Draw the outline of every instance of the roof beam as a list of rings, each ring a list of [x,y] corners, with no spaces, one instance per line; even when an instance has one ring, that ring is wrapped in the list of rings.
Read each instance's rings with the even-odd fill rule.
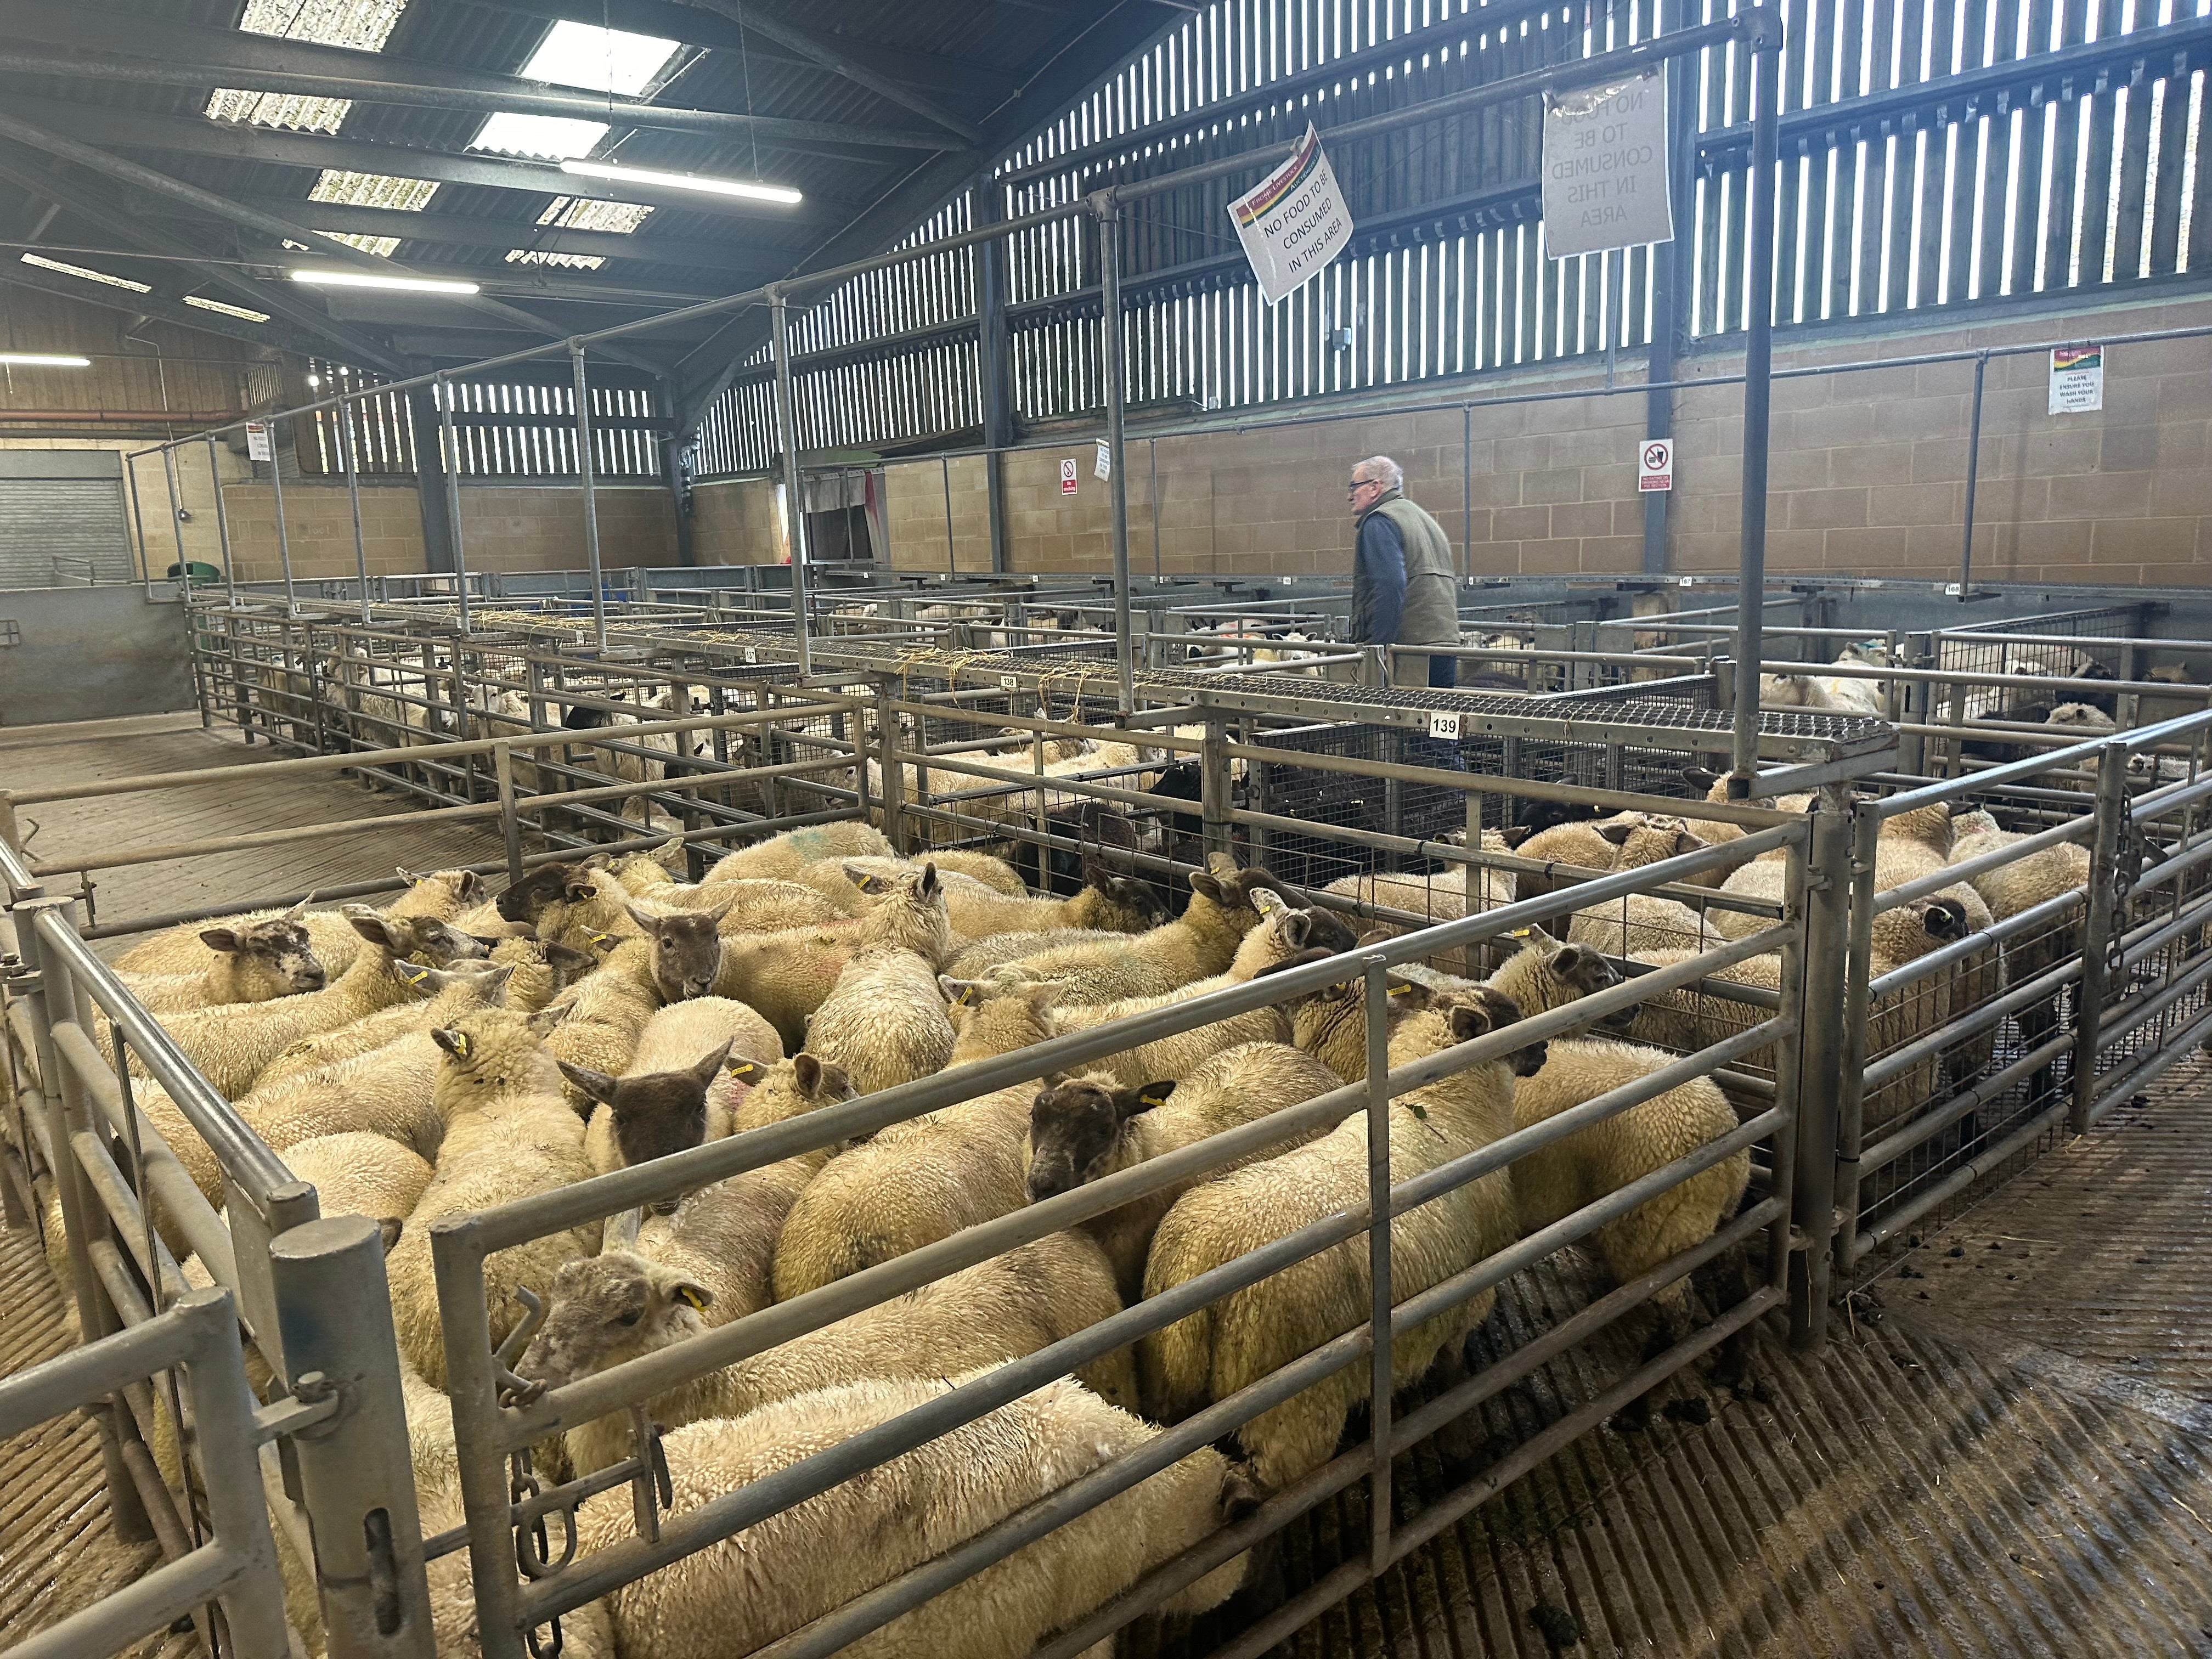
[[[224,86],[466,110],[506,111],[608,120],[614,125],[830,147],[830,155],[848,155],[853,149],[939,150],[947,144],[936,132],[669,106],[488,72],[455,70],[422,60],[92,9],[55,7],[38,0],[0,0],[0,33],[9,38],[2,67],[18,72],[205,87]],[[27,40],[72,49],[70,57],[26,50]],[[117,45],[128,45],[134,57],[115,56]]]
[[[42,162],[27,159],[13,147],[0,149],[0,176],[71,209],[125,242],[137,244],[150,252],[181,258],[254,307],[287,319],[308,334],[328,343],[341,356],[360,367],[404,374],[398,356],[386,342],[333,319],[299,295],[246,276],[231,264],[206,257],[207,251],[185,239],[154,227],[107,191],[57,173]]]
[[[307,201],[285,198],[251,197],[239,198],[247,205],[280,215],[326,234],[391,235],[428,244],[507,250],[514,248],[696,268],[717,273],[714,292],[728,292],[770,280],[787,268],[798,255],[752,243],[725,244],[635,234],[585,231],[460,215]]]
[[[787,222],[822,217],[827,206],[818,196],[795,208],[694,191],[656,189],[563,173],[557,167],[494,155],[462,155],[310,134],[273,131],[9,94],[3,102],[7,112],[55,133],[113,146],[325,169],[354,171],[586,199],[629,202],[686,210]]]
[[[88,283],[34,267],[0,264],[1,283],[131,315],[149,317],[166,323],[250,343],[280,349],[301,356],[322,356],[329,349],[327,343],[295,332],[277,321],[260,325],[151,295],[138,295]]]
[[[686,0],[688,3],[720,14],[746,29],[776,42],[890,101],[914,111],[973,145],[981,142],[981,129],[928,98],[856,59],[836,39],[787,23],[742,0]]]
[[[409,274],[407,267],[394,261],[380,259],[311,229],[244,206],[222,197],[70,138],[47,131],[10,113],[0,112],[0,135],[131,184],[168,196],[244,227],[283,240],[295,240],[312,252],[325,253],[343,266],[375,274]],[[501,301],[479,295],[464,297],[465,305],[556,340],[569,333]],[[650,357],[636,356],[628,348],[605,348],[606,355],[654,373],[661,367]]]
[[[750,52],[757,61],[781,65],[804,65],[821,70],[819,63],[761,35],[747,41],[736,22],[675,0],[474,0],[475,3],[511,14],[614,27],[708,49]],[[840,43],[853,58],[894,81],[936,91],[972,94],[985,90],[995,99],[1019,84],[1018,76],[994,66],[936,53],[882,47],[854,41]],[[1071,0],[1077,6],[1088,6],[1092,0]]]

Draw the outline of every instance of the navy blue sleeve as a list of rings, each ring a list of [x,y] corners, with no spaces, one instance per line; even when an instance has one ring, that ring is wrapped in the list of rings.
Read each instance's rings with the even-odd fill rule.
[[[1393,643],[1397,640],[1406,587],[1406,571],[1402,538],[1395,525],[1386,514],[1371,513],[1360,526],[1356,556],[1371,595],[1370,633],[1364,643]]]

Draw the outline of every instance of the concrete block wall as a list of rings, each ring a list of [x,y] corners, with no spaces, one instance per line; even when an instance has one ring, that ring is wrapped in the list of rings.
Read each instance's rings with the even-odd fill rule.
[[[1358,459],[1387,453],[1406,469],[1408,495],[1435,514],[1477,574],[1618,573],[1641,568],[1643,513],[1634,460],[1644,430],[1644,395],[1631,384],[1621,395],[1474,410],[1469,442],[1459,409],[1158,441],[1156,484],[1148,442],[1129,446],[1131,565],[1149,574],[1156,538],[1162,574],[1348,574],[1351,538],[1344,481]],[[1972,568],[1990,581],[2212,585],[2212,337],[2108,348],[2103,411],[2069,416],[2047,414],[2047,361],[2042,354],[1990,360],[1984,394]],[[1776,381],[1773,385],[1768,561],[1771,571],[1930,579],[1958,568],[1973,364],[1960,361]],[[1737,566],[1742,440],[1740,385],[1719,384],[1676,394],[1676,486],[1669,508],[1668,568],[1685,574],[1733,570]],[[1004,459],[1011,566],[1018,571],[1109,569],[1109,504],[1087,439]],[[2067,313],[2050,307],[1970,326],[1888,327],[1778,349],[1778,368],[2212,325],[2212,299],[2192,298]],[[892,562],[904,568],[944,568],[946,516],[939,464],[918,462],[886,469]],[[987,568],[981,460],[954,461],[954,546],[962,568]],[[1486,379],[1468,389],[1476,397],[1598,387],[1602,377],[1580,366]],[[1741,353],[1712,352],[1686,362],[1681,379],[1713,379],[1741,371]],[[1077,461],[1077,494],[1059,493],[1061,460]]]
[[[136,483],[145,537],[156,577],[177,560],[180,538],[185,558],[221,566],[222,552],[215,512],[216,477],[210,471],[204,444],[180,451],[174,472],[178,503],[190,517],[183,522],[172,521],[167,483],[159,458],[148,457],[135,463]],[[109,450],[126,456],[158,441],[149,437],[21,437],[0,434],[0,449],[47,451]],[[243,476],[246,463],[218,443],[216,470],[226,484]],[[139,556],[137,526],[131,529],[135,556]]]
[[[722,481],[697,485],[692,492],[692,543],[695,559],[700,565],[730,565],[784,562],[787,557],[773,480],[758,478]]]

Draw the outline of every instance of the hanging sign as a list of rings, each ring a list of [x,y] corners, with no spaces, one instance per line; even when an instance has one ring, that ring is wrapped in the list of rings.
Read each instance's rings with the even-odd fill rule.
[[[2102,408],[2103,366],[2101,347],[2095,344],[2052,348],[2051,354],[2048,414],[2099,412]]]
[[[1251,191],[1229,204],[1228,212],[1249,261],[1263,299],[1271,306],[1294,292],[1333,260],[1351,239],[1352,218],[1311,123],[1292,155]]]
[[[1647,439],[1640,447],[1638,465],[1638,492],[1670,492],[1672,488],[1672,441],[1668,439]]]
[[[1654,70],[1622,82],[1547,95],[1542,143],[1542,207],[1547,253],[1558,258],[1673,240],[1665,76]]]
[[[1073,496],[1077,493],[1078,462],[1073,459],[1065,459],[1060,463],[1060,492],[1063,495]]]
[[[248,421],[246,426],[246,447],[250,460],[256,462],[270,462],[273,460],[273,447],[267,422],[260,421]]]
[[[1097,440],[1096,445],[1094,471],[1097,478],[1103,482],[1110,478],[1112,467],[1111,447],[1107,440]]]

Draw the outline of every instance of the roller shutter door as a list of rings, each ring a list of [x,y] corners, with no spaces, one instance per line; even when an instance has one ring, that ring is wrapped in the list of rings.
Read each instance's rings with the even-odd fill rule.
[[[130,581],[136,576],[118,457],[109,452],[0,453],[0,588],[76,586],[90,577],[99,581]]]

